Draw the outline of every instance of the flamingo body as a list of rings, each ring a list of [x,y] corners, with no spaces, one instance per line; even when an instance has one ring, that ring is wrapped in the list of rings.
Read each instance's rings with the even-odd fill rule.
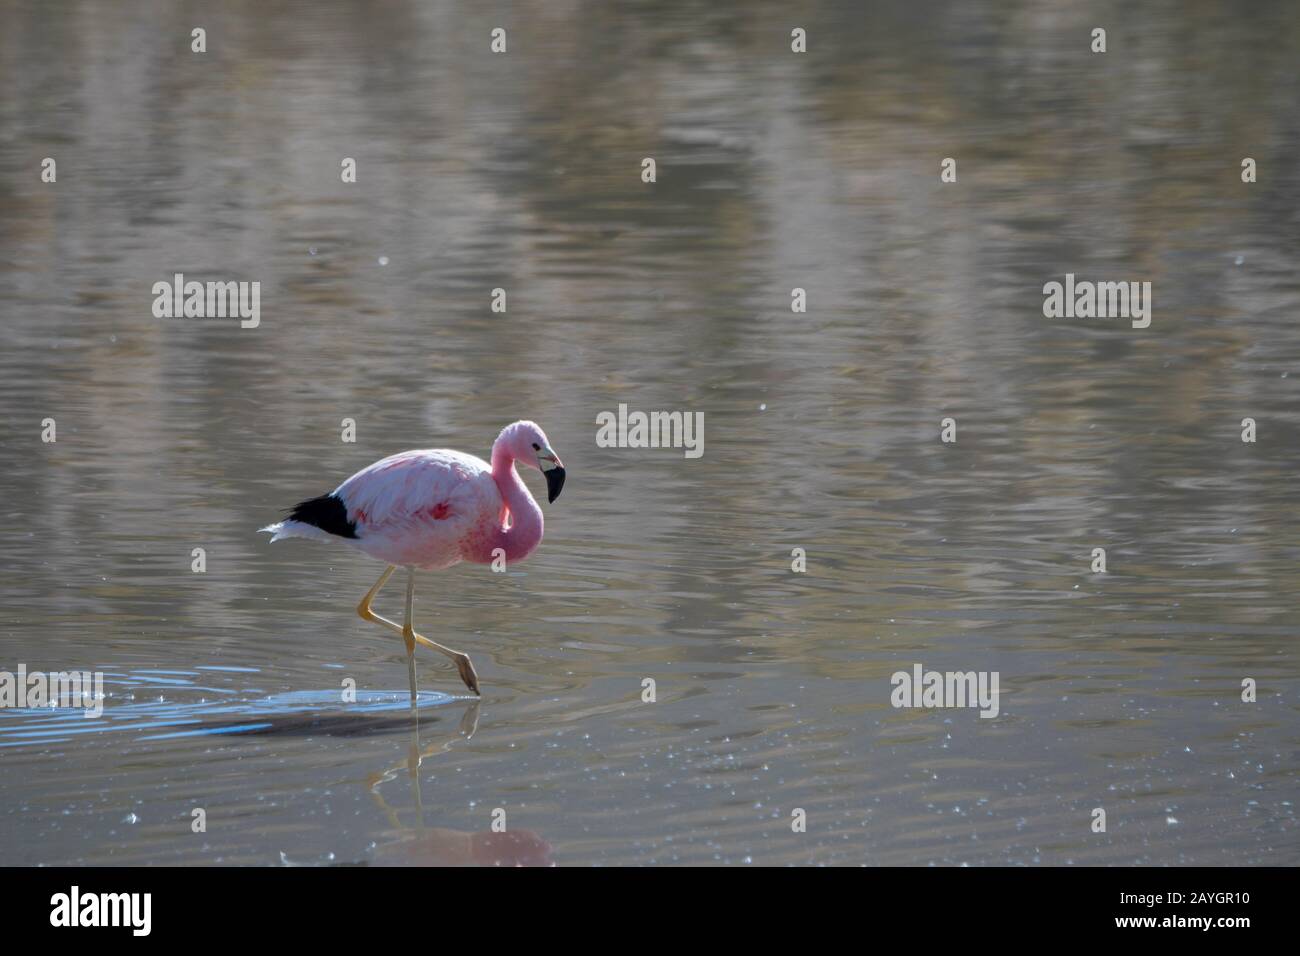
[[[489,543],[500,524],[505,504],[487,463],[471,455],[443,449],[405,451],[373,463],[346,480],[327,497],[338,500],[352,534],[324,531],[326,537],[343,538],[365,554],[389,564],[440,570],[464,560],[483,562],[491,559]],[[291,517],[274,528],[273,541],[292,536],[320,537],[323,529],[307,515],[297,518]]]

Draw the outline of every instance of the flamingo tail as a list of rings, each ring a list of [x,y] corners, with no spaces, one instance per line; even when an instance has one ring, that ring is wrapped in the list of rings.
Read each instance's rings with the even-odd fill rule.
[[[267,532],[272,534],[271,543],[288,538],[304,538],[320,540],[330,540],[336,537],[316,526],[290,519],[275,523],[259,529],[260,532]]]

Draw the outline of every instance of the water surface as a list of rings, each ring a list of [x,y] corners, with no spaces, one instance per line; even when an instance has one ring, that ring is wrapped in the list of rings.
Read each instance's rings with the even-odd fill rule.
[[[200,14],[182,4],[0,2],[0,669],[103,671],[105,717],[0,710],[0,862],[11,864],[1296,864],[1300,404],[1300,194],[1293,172],[1300,141],[1300,9],[1293,4],[931,3],[551,3],[494,10],[475,3],[231,3]],[[268,542],[254,530],[374,460],[407,447],[450,446],[485,457],[500,426],[522,416],[540,421],[569,470],[538,553],[504,575],[471,565],[420,577],[416,626],[473,656],[485,696],[475,707],[444,660],[421,653],[418,728],[407,710],[402,643],[353,612],[382,567],[344,547]],[[1066,275],[1154,283],[1153,324],[1043,318],[1042,284]],[[890,675],[914,665],[1001,674],[1001,714],[891,708]],[[174,275],[261,282],[261,323],[153,318],[151,286]],[[618,405],[705,413],[705,454],[597,447],[595,418]],[[377,608],[400,616],[403,586],[395,578]],[[1109,53],[1087,52],[1095,25],[1109,26]],[[486,52],[495,25],[508,27],[509,53]],[[808,30],[809,54],[789,53],[791,27]],[[190,53],[189,32],[206,26],[208,53]],[[357,159],[358,183],[339,182],[342,157]],[[958,183],[940,183],[939,162],[957,158]],[[1242,157],[1258,161],[1259,182],[1240,183]],[[57,184],[39,181],[44,156],[57,158]],[[792,288],[808,290],[808,313],[790,312]],[[1089,573],[1095,547],[1107,549],[1108,574]],[[957,443],[939,442],[942,418],[957,420]],[[640,181],[643,157],[657,158],[658,182]],[[1091,833],[1092,808],[1107,809],[1107,833]],[[1242,418],[1257,420],[1259,441],[1240,441]],[[508,313],[489,311],[496,287],[508,290]],[[792,548],[807,550],[807,573],[791,572]],[[1258,702],[1240,701],[1242,679],[1258,682]]]

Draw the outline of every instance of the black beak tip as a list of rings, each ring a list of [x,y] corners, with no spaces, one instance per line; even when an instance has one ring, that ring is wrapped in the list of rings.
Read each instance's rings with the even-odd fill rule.
[[[564,467],[555,467],[543,473],[547,482],[548,494],[548,503],[552,503],[559,497],[565,482],[566,473]]]

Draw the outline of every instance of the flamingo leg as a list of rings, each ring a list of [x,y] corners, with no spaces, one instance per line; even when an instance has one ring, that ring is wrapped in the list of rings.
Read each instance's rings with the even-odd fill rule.
[[[371,604],[381,589],[396,569],[396,565],[389,565],[372,588],[367,593],[358,606],[357,611],[362,618],[370,622],[383,624],[400,631],[400,627],[393,622],[373,612]]]
[[[408,571],[408,580],[406,592],[406,605],[404,623],[402,634],[407,649],[412,708],[414,709],[417,695],[416,678],[416,671],[414,653],[415,647],[413,621],[414,569],[412,566]]]
[[[395,622],[374,612],[371,607],[372,602],[397,567],[391,564],[365,596],[357,609],[359,615],[365,620],[382,625],[399,634],[404,634],[404,628]],[[415,642],[445,652],[445,649],[417,633],[413,633]]]
[[[468,656],[462,652],[441,645],[414,631],[411,610],[414,582],[414,568],[411,569],[408,584],[408,606],[405,627],[374,612],[370,606],[378,593],[397,568],[391,564],[383,573],[358,606],[358,614],[365,620],[382,625],[399,634],[409,643],[413,642],[437,651],[448,657],[456,664],[460,677],[472,692],[481,696],[477,681],[477,675]]]

